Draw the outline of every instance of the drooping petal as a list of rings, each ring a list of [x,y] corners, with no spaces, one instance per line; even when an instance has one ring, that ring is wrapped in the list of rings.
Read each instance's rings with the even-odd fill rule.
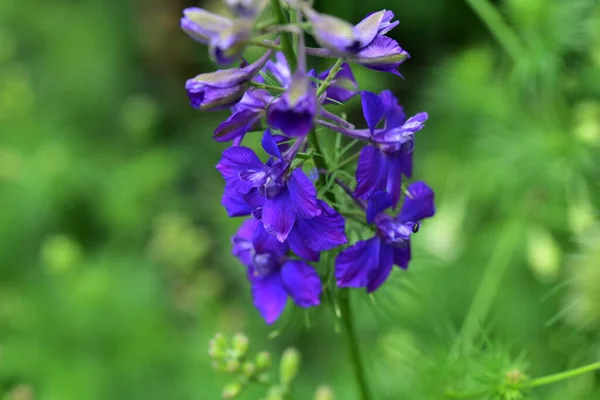
[[[311,218],[321,215],[321,208],[317,205],[316,188],[312,182],[300,168],[296,168],[291,174],[288,181],[287,186],[289,193],[289,197],[294,205],[295,211],[300,218]]]
[[[409,178],[412,176],[413,165],[414,141],[409,142],[402,145],[400,150],[403,155],[402,166],[402,170],[403,174]]]
[[[392,269],[394,262],[394,251],[393,247],[383,242],[381,242],[379,254],[378,267],[371,270],[371,274],[369,277],[369,281],[367,287],[367,292],[371,293],[381,286],[385,281],[388,277]]]
[[[394,251],[394,264],[398,266],[403,269],[407,269],[409,262],[411,258],[411,249],[410,240],[408,240],[405,247],[396,248]]]
[[[340,287],[366,287],[369,283],[370,277],[375,276],[372,270],[378,268],[379,259],[380,239],[378,236],[365,241],[360,241],[341,252],[337,257],[335,263],[335,272],[337,285]]]
[[[379,123],[382,119],[384,115],[384,105],[381,99],[377,94],[371,92],[365,91],[361,91],[361,98],[363,113],[366,122],[372,134]]]
[[[261,111],[256,111],[248,109],[244,109],[239,111],[235,111],[228,119],[220,124],[215,131],[213,138],[218,141],[223,142],[232,140],[244,136],[249,131],[257,127],[262,113]]]
[[[322,211],[321,215],[311,218],[297,220],[292,232],[296,233],[301,237],[303,242],[310,248],[316,251],[323,251],[330,250],[347,242],[345,231],[345,220],[340,214],[323,201],[319,200],[318,204]]]
[[[252,242],[254,231],[261,225],[259,221],[254,218],[251,218],[244,221],[236,233],[232,238],[232,254],[240,260],[245,266],[251,267],[254,255],[254,250]]]
[[[336,75],[330,86],[326,89],[326,95],[325,104],[336,103],[343,103],[349,100],[357,94],[358,86],[349,64],[347,63],[343,63],[340,70]],[[331,69],[331,68],[318,75],[318,79],[325,80]]]
[[[222,157],[216,167],[223,177],[228,185],[239,192],[245,194],[249,192],[253,187],[257,187],[262,181],[266,174],[267,168],[256,155],[253,150],[242,146],[230,147],[223,152]]]
[[[369,196],[367,208],[366,213],[366,217],[367,223],[371,224],[376,216],[380,213],[384,211],[388,208],[392,206],[392,201],[391,197],[389,193],[384,191],[377,191]]]
[[[400,75],[396,69],[411,56],[394,40],[385,36],[378,36],[367,46],[363,48],[357,53],[350,58],[350,60],[358,63],[368,68],[379,71],[392,73],[396,75]]]
[[[245,200],[244,195],[240,194],[238,191],[231,187],[226,185],[221,201],[221,203],[226,210],[229,217],[236,217],[250,215],[254,208]]]
[[[252,286],[252,293],[254,306],[257,308],[267,324],[271,324],[277,320],[285,308],[288,296],[280,276],[277,272],[262,278],[253,279],[251,282]]]
[[[364,147],[361,151],[359,158],[356,174],[357,185],[354,194],[357,198],[365,198],[370,194],[378,190],[384,189],[382,182],[384,182],[387,177],[387,171],[385,161],[379,149],[369,145]]]
[[[433,216],[435,212],[434,197],[434,192],[428,185],[421,181],[418,181],[410,184],[407,188],[407,194],[398,218],[402,221],[409,221],[416,222],[428,217]]]
[[[261,144],[266,153],[278,159],[282,159],[283,158],[281,154],[280,150],[276,142],[269,129],[264,132]]]
[[[302,261],[298,260],[289,260],[282,266],[281,277],[284,286],[287,292],[293,299],[296,305],[303,307],[312,307],[320,304],[320,298],[322,291],[322,287],[320,279],[314,268]]]
[[[268,253],[272,254],[278,257],[282,257],[287,253],[288,249],[288,245],[277,240],[276,237],[267,233],[262,224],[259,223],[254,225],[253,237],[252,238],[252,243],[255,250],[258,254]]]

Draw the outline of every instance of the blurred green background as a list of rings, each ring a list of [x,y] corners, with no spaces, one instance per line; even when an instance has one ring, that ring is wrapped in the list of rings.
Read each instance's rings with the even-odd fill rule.
[[[301,314],[290,310],[275,327],[266,326],[252,306],[243,267],[230,256],[229,239],[241,220],[229,220],[219,204],[223,183],[214,167],[225,145],[211,141],[212,131],[228,113],[198,113],[187,105],[184,80],[213,68],[204,49],[179,30],[181,9],[195,4],[218,11],[220,4],[176,0],[86,1],[1,0],[0,9],[0,395],[12,400],[217,399],[229,377],[212,370],[206,346],[214,332],[246,332],[253,352],[266,349],[276,355],[291,345],[303,352],[303,366],[294,391],[294,399],[311,399],[318,384],[330,384],[340,400],[357,398],[348,359],[332,310],[322,306],[308,329]],[[353,296],[368,373],[379,399],[444,399],[447,387],[469,389],[499,379],[515,368],[534,377],[575,367],[600,359],[600,226],[597,212],[600,199],[600,6],[597,0],[509,0],[497,5],[506,26],[460,0],[391,1],[320,0],[315,8],[357,22],[369,11],[391,8],[402,23],[392,34],[413,56],[401,69],[404,79],[355,67],[361,88],[376,91],[391,87],[409,112],[429,111],[429,124],[417,137],[415,177],[427,181],[437,192],[438,213],[415,237],[414,259],[408,272],[397,271],[372,300],[360,291]],[[531,399],[600,400],[600,375],[591,373],[529,393]],[[362,119],[357,100],[345,109],[352,120]],[[243,398],[256,399],[263,392],[250,390]]]

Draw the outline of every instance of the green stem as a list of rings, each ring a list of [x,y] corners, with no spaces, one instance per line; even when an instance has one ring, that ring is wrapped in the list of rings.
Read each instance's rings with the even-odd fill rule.
[[[256,88],[263,89],[267,90],[281,93],[285,91],[285,89],[281,87],[270,85],[255,82],[251,82],[250,85]]]
[[[538,378],[527,381],[523,384],[523,387],[531,388],[553,383],[574,377],[575,376],[593,371],[600,370],[600,362],[596,362],[582,367],[567,371]]]
[[[317,97],[321,96],[331,84],[340,70],[344,61],[343,58],[338,58],[335,63],[333,67],[331,69],[328,75],[323,82],[319,87],[317,91]]]
[[[468,354],[473,346],[473,342],[481,324],[485,319],[501,286],[503,277],[511,264],[512,257],[519,239],[518,232],[514,224],[508,223],[502,231],[500,238],[496,243],[495,247],[470,307],[452,352],[456,357],[459,353]]]
[[[339,307],[340,307],[342,323],[347,336],[348,343],[353,365],[355,377],[359,387],[361,395],[360,400],[372,400],[366,378],[365,369],[361,356],[357,338],[350,306],[348,289],[344,289],[341,294],[339,300]]]
[[[276,50],[282,50],[282,47],[276,44],[263,41],[259,40],[252,40],[248,41],[248,44],[259,47]]]
[[[506,23],[496,8],[486,0],[467,0],[468,3],[474,11],[488,27],[496,39],[508,54],[512,57],[514,61],[517,61],[525,55],[525,52],[519,38],[511,28]]]
[[[281,32],[281,48],[289,64],[292,71],[296,69],[297,62],[293,42],[292,33],[288,32]],[[288,19],[281,5],[280,0],[272,0],[271,2],[274,15],[279,24],[284,25],[289,23]]]

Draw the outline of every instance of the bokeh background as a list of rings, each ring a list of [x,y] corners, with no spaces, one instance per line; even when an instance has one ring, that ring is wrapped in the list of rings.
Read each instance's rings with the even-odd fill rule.
[[[323,306],[307,324],[302,312],[289,311],[276,326],[266,326],[253,308],[243,268],[230,256],[229,239],[241,221],[228,219],[219,202],[223,184],[214,167],[224,146],[211,140],[212,131],[228,113],[199,113],[188,106],[183,86],[186,78],[214,69],[203,48],[178,29],[182,8],[195,5],[219,11],[221,3],[174,0],[1,0],[0,9],[0,393],[8,400],[112,400],[217,399],[229,376],[212,370],[206,344],[215,332],[244,332],[251,338],[251,351],[270,350],[276,359],[284,348],[295,345],[303,354],[302,370],[294,389],[294,399],[311,399],[317,385],[329,384],[341,400],[357,398],[348,358],[332,309]],[[437,192],[438,213],[415,237],[414,261],[408,272],[397,271],[373,299],[358,291],[352,298],[369,375],[379,399],[444,399],[446,388],[469,388],[502,378],[514,368],[534,377],[575,367],[600,359],[600,226],[598,222],[600,157],[600,7],[597,0],[507,0],[496,6],[506,24],[461,0],[391,1],[317,0],[316,8],[357,23],[369,11],[388,7],[402,21],[392,34],[413,56],[401,69],[404,79],[355,67],[360,87],[374,91],[391,88],[410,113],[429,111],[430,121],[417,138],[415,176],[430,183]],[[600,375],[593,373],[531,392],[530,399],[600,400]],[[353,100],[345,109],[350,119],[361,122],[359,103]],[[256,399],[263,391],[248,391],[243,398]]]

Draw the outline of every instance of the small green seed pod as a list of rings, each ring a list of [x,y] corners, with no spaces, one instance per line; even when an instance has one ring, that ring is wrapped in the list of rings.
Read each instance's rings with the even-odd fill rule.
[[[238,333],[233,336],[232,341],[232,349],[234,354],[237,358],[241,358],[245,356],[249,346],[249,340],[247,336],[241,333]]]
[[[233,399],[237,397],[241,392],[242,391],[242,387],[241,383],[237,382],[231,382],[224,387],[222,394],[222,398],[225,399]]]
[[[282,384],[286,386],[290,385],[295,378],[298,372],[300,364],[300,354],[295,348],[289,348],[284,351],[280,363],[280,380]]]
[[[257,368],[264,371],[265,370],[271,367],[272,363],[272,358],[270,353],[265,351],[258,353],[255,360]]]

